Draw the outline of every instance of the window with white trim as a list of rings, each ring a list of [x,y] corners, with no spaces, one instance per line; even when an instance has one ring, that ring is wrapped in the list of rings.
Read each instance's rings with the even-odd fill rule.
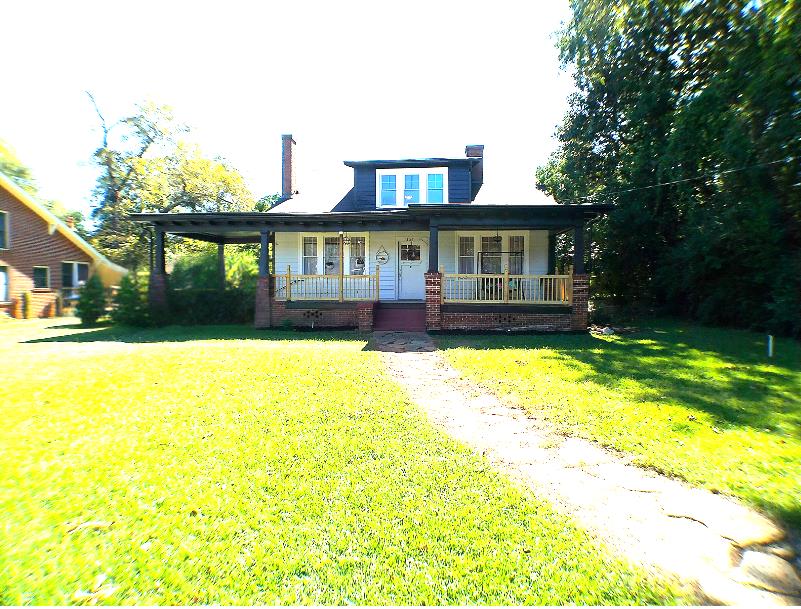
[[[513,275],[522,275],[524,267],[524,236],[520,235],[513,235],[509,237],[509,242],[508,263],[509,273]]]
[[[324,275],[339,275],[340,255],[339,246],[340,240],[338,236],[333,237],[324,237]]]
[[[33,289],[50,289],[50,269],[46,266],[33,266]]]
[[[502,239],[495,236],[481,236],[481,267],[480,272],[483,274],[499,274],[503,272],[502,265]]]
[[[404,201],[405,205],[419,203],[420,201],[420,178],[419,174],[408,174],[404,176]]]
[[[380,203],[384,206],[395,206],[397,203],[397,196],[396,175],[390,174],[380,176]]]
[[[8,267],[4,266],[0,266],[0,302],[9,302],[9,278]]]
[[[10,242],[8,212],[0,211],[0,249],[10,249]]]
[[[365,274],[366,262],[366,237],[350,237],[349,252],[349,274],[354,275],[361,275]]]
[[[475,274],[475,240],[473,236],[460,236],[459,239],[458,264],[458,274]]]
[[[427,177],[428,184],[427,193],[427,203],[444,203],[444,174],[440,173],[429,173]]]
[[[88,279],[89,273],[89,264],[81,262],[62,262],[61,271],[62,269],[62,288],[77,288],[83,286]]]
[[[447,192],[448,188],[447,167],[438,167],[434,168],[376,169],[377,194],[377,207],[405,207],[411,204],[439,204],[448,202]]]
[[[318,275],[317,254],[317,237],[303,237],[302,264],[302,273],[305,275]]]

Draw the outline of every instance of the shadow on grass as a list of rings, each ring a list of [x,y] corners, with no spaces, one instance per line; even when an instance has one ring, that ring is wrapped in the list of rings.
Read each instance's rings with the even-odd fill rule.
[[[638,390],[626,385],[626,394],[637,400],[668,400],[708,413],[722,424],[746,426],[765,431],[801,434],[801,345],[791,340],[779,341],[776,358],[767,359],[763,338],[755,333],[662,323],[641,332],[605,340],[590,335],[442,337],[439,342],[443,348],[463,347],[471,349],[548,349],[554,352],[544,359],[556,359],[563,365],[583,373],[577,382],[587,381],[614,389],[631,380],[637,381]]]
[[[104,342],[142,343],[183,342],[217,340],[258,340],[281,341],[336,341],[359,340],[359,335],[353,330],[319,330],[267,329],[261,330],[241,325],[190,326],[170,326],[151,328],[137,328],[121,326],[84,326],[79,324],[49,326],[48,330],[74,330],[73,333],[57,335],[23,341],[27,343],[81,343]]]

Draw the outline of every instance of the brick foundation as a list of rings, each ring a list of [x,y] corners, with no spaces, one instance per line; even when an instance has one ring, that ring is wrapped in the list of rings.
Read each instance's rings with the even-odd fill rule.
[[[254,326],[257,328],[267,328],[271,326],[272,308],[270,276],[258,277],[255,298],[255,305]]]
[[[425,275],[425,286],[426,330],[431,331],[442,330],[441,295],[442,275],[438,272],[427,272]]]
[[[585,274],[575,274],[573,277],[573,299],[571,321],[571,329],[574,331],[586,331],[588,326],[588,308],[589,286],[589,276]]]
[[[166,314],[168,307],[168,300],[167,287],[168,277],[166,273],[155,271],[151,271],[148,290],[148,300],[151,313],[157,317]]]
[[[511,311],[507,313],[461,312],[442,312],[441,330],[479,330],[524,329],[538,331],[572,331],[572,316],[570,312],[549,314],[537,313],[518,313]]]
[[[374,325],[374,302],[359,302],[357,305],[357,314],[358,330],[361,332],[372,332]]]
[[[310,303],[304,307],[305,303],[280,301],[271,299],[271,319],[273,327],[281,327],[289,323],[292,327],[319,328],[359,328],[359,313],[356,302],[336,303],[322,303],[318,305]],[[372,322],[372,309],[370,309],[370,317]]]

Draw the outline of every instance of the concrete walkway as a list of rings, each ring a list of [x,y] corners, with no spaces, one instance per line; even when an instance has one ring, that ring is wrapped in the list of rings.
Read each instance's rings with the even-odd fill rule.
[[[801,605],[801,591],[796,550],[784,531],[769,519],[733,500],[633,466],[624,455],[606,450],[591,442],[558,435],[543,422],[530,419],[523,410],[509,406],[485,390],[462,378],[436,351],[435,345],[425,333],[375,332],[368,347],[383,352],[389,373],[438,426],[486,457],[497,467],[526,485],[601,539],[609,548],[659,574],[672,576],[696,588],[704,601],[719,604]]]

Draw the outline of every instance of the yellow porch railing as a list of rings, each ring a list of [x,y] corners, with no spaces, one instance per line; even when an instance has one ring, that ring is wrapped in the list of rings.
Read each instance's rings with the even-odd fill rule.
[[[442,274],[442,301],[446,303],[497,303],[524,304],[572,304],[572,275],[512,275],[507,272],[503,274]]]
[[[275,299],[281,301],[300,301],[304,300],[337,301],[341,302],[350,301],[377,301],[380,287],[378,273],[371,275],[298,275],[291,273],[291,267],[287,267],[287,273],[273,275]]]

